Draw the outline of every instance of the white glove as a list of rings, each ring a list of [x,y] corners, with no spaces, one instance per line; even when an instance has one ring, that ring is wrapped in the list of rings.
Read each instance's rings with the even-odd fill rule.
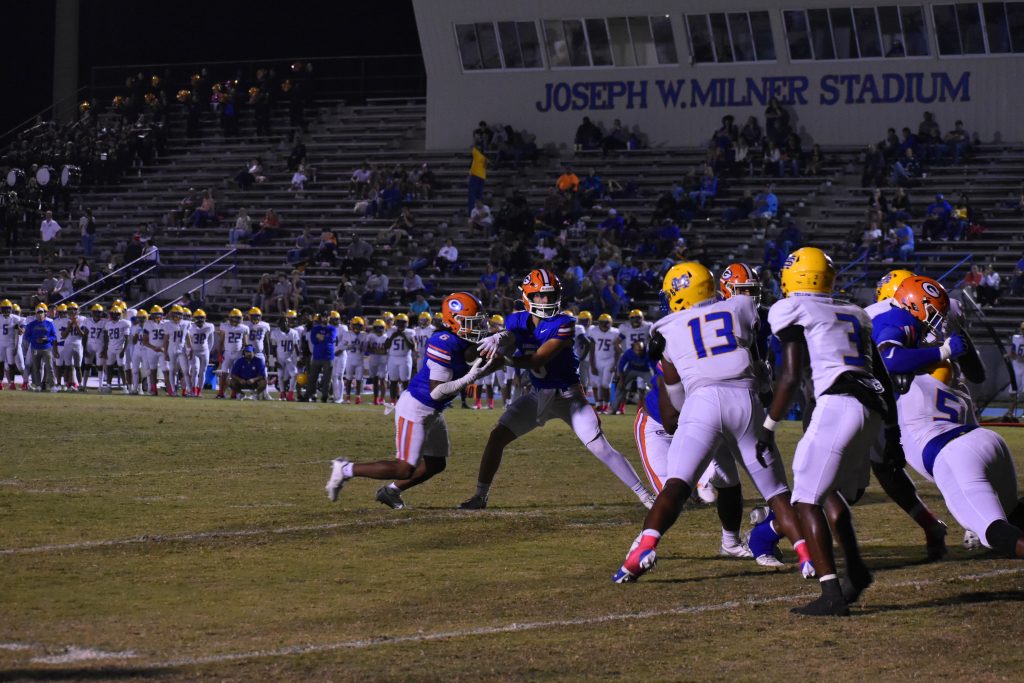
[[[503,348],[511,334],[509,331],[505,330],[496,334],[486,337],[479,342],[477,347],[478,353],[481,357],[488,359],[492,358]]]

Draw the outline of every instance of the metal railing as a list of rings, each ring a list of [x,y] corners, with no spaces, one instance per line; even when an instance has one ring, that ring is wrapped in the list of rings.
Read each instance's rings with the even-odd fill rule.
[[[136,308],[143,306],[166,292],[175,288],[190,279],[207,270],[227,258],[237,254],[237,249],[232,248],[208,263],[202,266],[156,292],[140,300],[133,305]],[[232,264],[226,271],[232,271],[237,268],[237,264]],[[205,287],[206,281],[199,287]],[[170,250],[169,254],[175,253]],[[224,274],[220,273],[218,277]]]
[[[156,270],[160,267],[160,263],[153,263],[152,265],[136,273],[129,278],[120,282],[109,289],[81,304],[81,307],[84,308],[96,302],[110,294],[124,288],[132,282],[140,279],[152,271]]]
[[[936,279],[941,282],[947,277],[952,274],[967,262],[973,260],[973,252],[965,256],[957,263]],[[960,278],[953,286],[947,289],[952,289],[957,287],[964,278]]]
[[[142,261],[149,259],[148,255],[144,254],[131,262],[94,281],[88,283],[83,287],[62,298],[54,303],[58,304],[78,298],[83,293],[94,288],[101,283]],[[93,298],[88,302],[91,303],[104,295],[113,291],[123,286],[128,282],[132,281],[138,277],[138,274],[128,280],[122,281],[99,297]]]

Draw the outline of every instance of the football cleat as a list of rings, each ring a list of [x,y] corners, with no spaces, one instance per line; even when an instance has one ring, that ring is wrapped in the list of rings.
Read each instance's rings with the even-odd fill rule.
[[[844,599],[848,604],[853,604],[858,600],[863,591],[873,584],[873,576],[865,570],[855,578],[852,576],[848,576],[842,580],[842,591]]]
[[[966,530],[963,539],[963,547],[967,550],[977,550],[983,547],[979,535],[970,530]]]
[[[736,558],[753,558],[753,554],[748,546],[741,542],[733,545],[727,545],[724,543],[720,546],[719,555],[723,557]]]
[[[930,561],[938,560],[945,556],[948,552],[945,541],[948,529],[946,524],[940,520],[936,520],[936,523],[926,530],[926,542],[927,556]]]
[[[392,491],[388,486],[384,486],[377,490],[375,498],[379,502],[393,509],[405,509],[406,505],[403,500],[400,492]]]
[[[328,499],[332,502],[336,502],[338,498],[340,491],[344,484],[351,476],[344,476],[345,466],[352,464],[348,460],[341,458],[337,458],[332,461],[332,468],[331,475],[325,487],[326,492]]]
[[[627,583],[636,582],[641,576],[655,567],[657,559],[655,548],[641,549],[638,547],[627,556],[626,560],[617,572],[613,575],[612,579],[614,583]]]
[[[780,561],[774,554],[764,554],[756,557],[755,560],[758,565],[771,568],[782,568],[786,565]]]
[[[474,494],[471,498],[461,503],[457,509],[464,510],[472,510],[485,509],[487,506],[487,502],[486,498]]]
[[[645,489],[638,497],[643,506],[648,510],[652,509],[653,506],[657,498],[657,495]]]
[[[801,607],[791,608],[791,613],[804,616],[841,616],[845,617],[850,615],[848,604],[841,598],[831,599],[823,595],[805,606]]]

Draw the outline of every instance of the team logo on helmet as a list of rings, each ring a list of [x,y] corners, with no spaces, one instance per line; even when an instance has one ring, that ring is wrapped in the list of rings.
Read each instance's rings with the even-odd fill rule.
[[[690,275],[684,274],[672,279],[672,289],[677,290],[688,288],[690,285]]]
[[[463,304],[457,299],[452,299],[449,303],[449,307],[452,312],[459,312],[463,310]]]
[[[795,253],[788,255],[784,263],[783,269],[787,269],[794,265],[796,258]]]
[[[935,285],[930,282],[925,281],[921,283],[921,287],[928,296],[939,298],[937,297],[941,297],[941,293]]]
[[[528,274],[523,278],[522,285],[526,285],[530,283],[531,279],[531,276],[532,275]]]
[[[725,280],[730,280],[733,276],[732,268],[728,267],[722,274],[720,279]]]

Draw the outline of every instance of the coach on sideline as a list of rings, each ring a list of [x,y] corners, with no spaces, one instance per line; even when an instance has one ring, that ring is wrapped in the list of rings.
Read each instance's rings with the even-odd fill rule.
[[[54,346],[57,341],[57,333],[54,325],[47,317],[47,308],[45,304],[39,304],[35,310],[36,317],[25,325],[23,335],[28,341],[32,352],[31,361],[31,374],[35,390],[41,390],[48,375],[52,392],[58,391],[55,363],[53,352]]]
[[[245,345],[242,350],[242,356],[237,359],[231,369],[230,386],[232,393],[232,398],[236,398],[243,389],[251,389],[255,391],[257,399],[262,399],[267,384],[266,379],[265,365],[263,359],[255,356],[254,347],[250,345]]]

